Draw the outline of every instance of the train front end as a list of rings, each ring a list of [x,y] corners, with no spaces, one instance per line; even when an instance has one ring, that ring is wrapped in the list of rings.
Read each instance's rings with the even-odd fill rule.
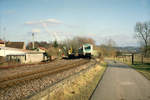
[[[93,50],[93,45],[89,44],[84,44],[83,47],[83,55],[86,57],[91,58]]]

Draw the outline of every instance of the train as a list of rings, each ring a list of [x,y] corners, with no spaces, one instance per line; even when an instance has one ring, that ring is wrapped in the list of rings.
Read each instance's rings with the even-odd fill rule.
[[[74,51],[72,47],[70,47],[67,54],[68,58],[76,58],[74,57],[83,58],[91,58],[93,55],[93,45],[91,44],[84,44],[76,51]]]
[[[93,53],[92,54],[93,50],[93,45],[91,44],[83,44],[85,45],[81,45],[83,46],[79,48],[78,51],[78,56],[80,57],[91,58]]]

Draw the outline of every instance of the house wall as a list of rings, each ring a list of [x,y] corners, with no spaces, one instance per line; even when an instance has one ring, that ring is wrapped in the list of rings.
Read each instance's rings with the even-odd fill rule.
[[[43,57],[44,59],[43,55],[44,57],[43,52],[37,52],[33,51],[35,52],[31,51],[29,52],[25,51],[27,52],[18,49],[8,48],[2,48],[1,46],[0,51],[0,56],[4,56],[4,57],[8,55],[11,56],[12,59],[20,59],[18,60],[22,63],[31,63],[40,62],[44,60]],[[23,55],[25,56],[20,56]]]
[[[25,51],[26,47],[25,42],[23,45],[23,48]]]
[[[8,61],[14,61],[14,60],[19,63],[25,63],[25,55],[8,55],[7,58]]]
[[[25,63],[26,62],[25,57],[26,56],[19,56],[18,58],[20,59],[21,63]]]
[[[1,47],[5,47],[5,44],[0,44]]]
[[[12,54],[24,54],[24,52],[22,51],[10,49],[4,48],[0,48],[0,56],[6,56]]]
[[[26,63],[32,63],[39,62],[43,61],[43,53],[32,53],[30,54],[26,54]]]

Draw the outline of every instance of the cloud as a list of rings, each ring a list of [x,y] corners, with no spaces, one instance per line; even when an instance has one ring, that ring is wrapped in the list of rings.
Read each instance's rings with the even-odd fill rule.
[[[41,32],[40,29],[32,29],[33,34],[34,33],[38,33]]]
[[[74,25],[64,24],[66,26],[69,28],[75,29],[73,28],[80,28],[82,27],[78,25]]]
[[[34,21],[29,21],[25,22],[26,25],[30,25],[43,24],[62,24],[62,21],[55,19],[48,19],[44,20]]]

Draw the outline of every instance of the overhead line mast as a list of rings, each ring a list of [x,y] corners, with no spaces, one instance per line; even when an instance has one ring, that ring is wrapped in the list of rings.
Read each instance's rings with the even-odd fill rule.
[[[32,33],[32,39],[33,37],[32,45],[32,49],[34,49],[35,48],[34,43],[34,33]]]

